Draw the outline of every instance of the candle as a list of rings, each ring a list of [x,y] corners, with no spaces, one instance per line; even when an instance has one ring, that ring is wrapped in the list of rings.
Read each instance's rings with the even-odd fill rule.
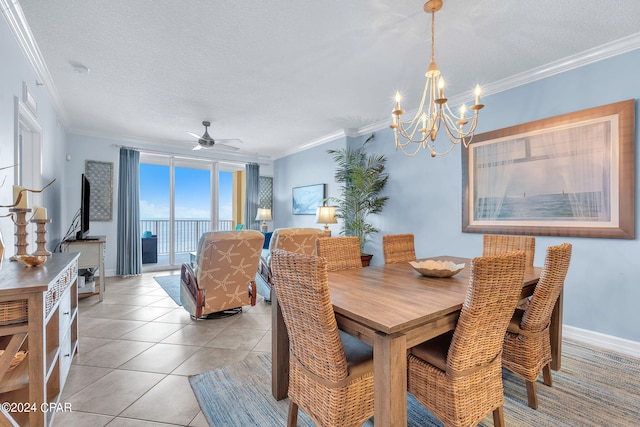
[[[441,76],[438,83],[438,89],[439,99],[443,99],[444,97],[443,93],[444,91],[445,82],[443,78]]]
[[[466,118],[464,117],[466,110],[466,105],[464,104],[462,104],[459,111],[460,111],[460,120],[464,120]]]
[[[27,208],[27,191],[23,191],[24,189],[25,188],[17,185],[13,185],[13,200],[15,205],[14,208],[18,208],[25,209]],[[19,203],[17,203],[17,200],[22,191],[22,196]]]
[[[38,220],[46,220],[47,218],[47,212],[46,208],[39,206],[34,206],[34,212],[33,219]]]
[[[395,100],[396,102],[396,110],[400,110],[400,106],[401,96],[399,92],[396,92]]]
[[[480,104],[480,96],[482,92],[481,87],[478,85],[476,85],[475,90],[475,104],[478,105]]]

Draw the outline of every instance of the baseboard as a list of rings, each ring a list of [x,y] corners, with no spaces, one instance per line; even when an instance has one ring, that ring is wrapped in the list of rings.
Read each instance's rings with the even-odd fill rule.
[[[566,325],[563,325],[562,333],[564,338],[570,339],[621,353],[640,358],[640,342],[633,341],[575,327]]]

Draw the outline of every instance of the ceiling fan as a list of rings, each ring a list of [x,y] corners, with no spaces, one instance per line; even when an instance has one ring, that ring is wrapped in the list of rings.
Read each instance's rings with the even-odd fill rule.
[[[186,132],[198,140],[198,144],[192,150],[209,149],[218,149],[230,151],[238,151],[239,148],[227,144],[234,143],[242,143],[241,139],[215,139],[210,136],[208,132],[208,128],[212,124],[208,121],[203,121],[202,123],[205,128],[204,134],[201,136],[192,132]]]

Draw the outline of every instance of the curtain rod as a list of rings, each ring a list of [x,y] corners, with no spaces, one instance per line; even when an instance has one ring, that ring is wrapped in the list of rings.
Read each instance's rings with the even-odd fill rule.
[[[270,163],[266,163],[251,161],[239,161],[223,159],[217,159],[213,158],[192,156],[174,153],[163,151],[123,145],[116,144],[112,144],[113,147],[118,148],[124,148],[139,151],[142,153],[155,154],[173,157],[178,158],[194,160],[203,160],[216,161],[220,163],[224,163],[228,164],[245,166],[247,164],[256,163],[260,165],[268,166]]]

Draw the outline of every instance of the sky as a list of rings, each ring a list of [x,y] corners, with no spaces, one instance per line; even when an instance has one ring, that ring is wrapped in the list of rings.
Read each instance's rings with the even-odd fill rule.
[[[210,171],[190,168],[175,167],[175,211],[176,219],[208,219],[210,215],[209,207],[211,202],[210,179]],[[140,219],[169,219],[169,204],[170,168],[166,165],[159,165],[140,163]],[[231,172],[219,172],[219,220],[231,220],[232,189],[231,188],[232,176]]]

